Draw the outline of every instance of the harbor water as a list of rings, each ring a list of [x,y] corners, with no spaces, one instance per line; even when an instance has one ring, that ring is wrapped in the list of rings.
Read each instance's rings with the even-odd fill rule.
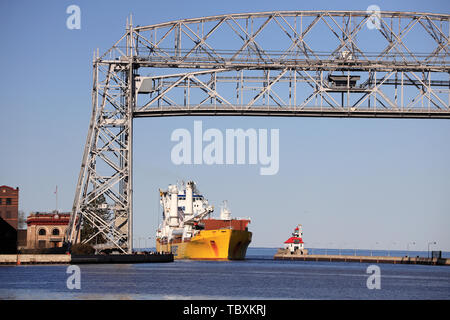
[[[0,299],[166,299],[287,299],[392,299],[450,299],[450,267],[444,266],[379,264],[380,276],[380,289],[369,289],[367,284],[371,275],[368,271],[370,264],[364,263],[293,261],[276,261],[272,259],[276,249],[268,248],[249,248],[246,261],[176,261],[172,263],[124,264],[100,264],[80,265],[80,289],[70,289],[67,283],[71,274],[67,273],[68,265],[40,265],[0,266]],[[372,255],[404,255],[404,252],[388,252],[374,251]],[[410,252],[410,257],[414,254],[424,256],[423,252]],[[371,252],[355,252],[369,256]],[[443,253],[443,257],[448,257],[448,253]],[[337,254],[333,250],[328,254]],[[341,254],[350,254],[346,251]],[[313,252],[317,254],[326,252]]]

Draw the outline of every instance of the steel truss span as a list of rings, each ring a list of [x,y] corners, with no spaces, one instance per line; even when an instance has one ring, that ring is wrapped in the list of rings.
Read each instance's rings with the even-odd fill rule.
[[[131,17],[123,36],[102,55],[95,54],[93,64],[92,115],[73,207],[73,213],[66,237],[67,242],[73,243],[77,241],[82,222],[90,224],[116,248],[123,252],[131,252],[133,246],[132,229],[132,146],[133,118],[139,117],[215,115],[220,116],[303,116],[397,118],[450,118],[450,50],[449,45],[450,15],[412,12],[380,12],[371,14],[364,11],[277,11],[272,12],[233,14],[180,20],[146,26],[133,26]]]

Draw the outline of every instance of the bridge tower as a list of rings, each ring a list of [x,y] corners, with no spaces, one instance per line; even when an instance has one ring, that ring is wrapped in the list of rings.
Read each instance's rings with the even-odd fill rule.
[[[120,39],[126,41],[126,52],[117,60],[109,60],[94,54],[93,66],[92,113],[73,205],[72,214],[66,236],[66,242],[75,243],[79,236],[83,223],[88,224],[97,231],[84,241],[87,242],[99,235],[108,241],[109,246],[114,248],[123,253],[131,253],[133,247],[132,226],[133,195],[132,180],[133,164],[132,160],[133,118],[133,110],[135,106],[135,90],[134,86],[137,68],[134,62],[133,28],[131,19],[127,24],[127,33]]]

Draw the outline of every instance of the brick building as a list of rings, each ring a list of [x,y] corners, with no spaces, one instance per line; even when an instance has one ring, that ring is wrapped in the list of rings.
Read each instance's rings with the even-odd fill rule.
[[[0,217],[9,224],[16,230],[18,229],[18,214],[19,192],[19,188],[14,189],[14,188],[4,185],[0,186]]]
[[[64,237],[70,218],[70,213],[60,213],[55,211],[51,213],[42,213],[38,212],[30,214],[27,219],[27,249],[61,247],[63,244]]]
[[[14,189],[14,188],[4,185],[0,186],[0,254],[13,254],[17,252],[18,232],[18,208],[19,188]]]

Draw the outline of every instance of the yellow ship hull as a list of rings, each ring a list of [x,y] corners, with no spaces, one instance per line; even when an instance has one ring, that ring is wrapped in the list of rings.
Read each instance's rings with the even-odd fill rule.
[[[220,229],[216,230],[202,230],[189,241],[183,242],[176,242],[164,244],[157,241],[156,246],[156,250],[159,252],[172,252],[174,255],[174,259],[186,259],[209,260],[240,260],[245,259],[247,248],[251,241],[252,233],[244,230]]]

